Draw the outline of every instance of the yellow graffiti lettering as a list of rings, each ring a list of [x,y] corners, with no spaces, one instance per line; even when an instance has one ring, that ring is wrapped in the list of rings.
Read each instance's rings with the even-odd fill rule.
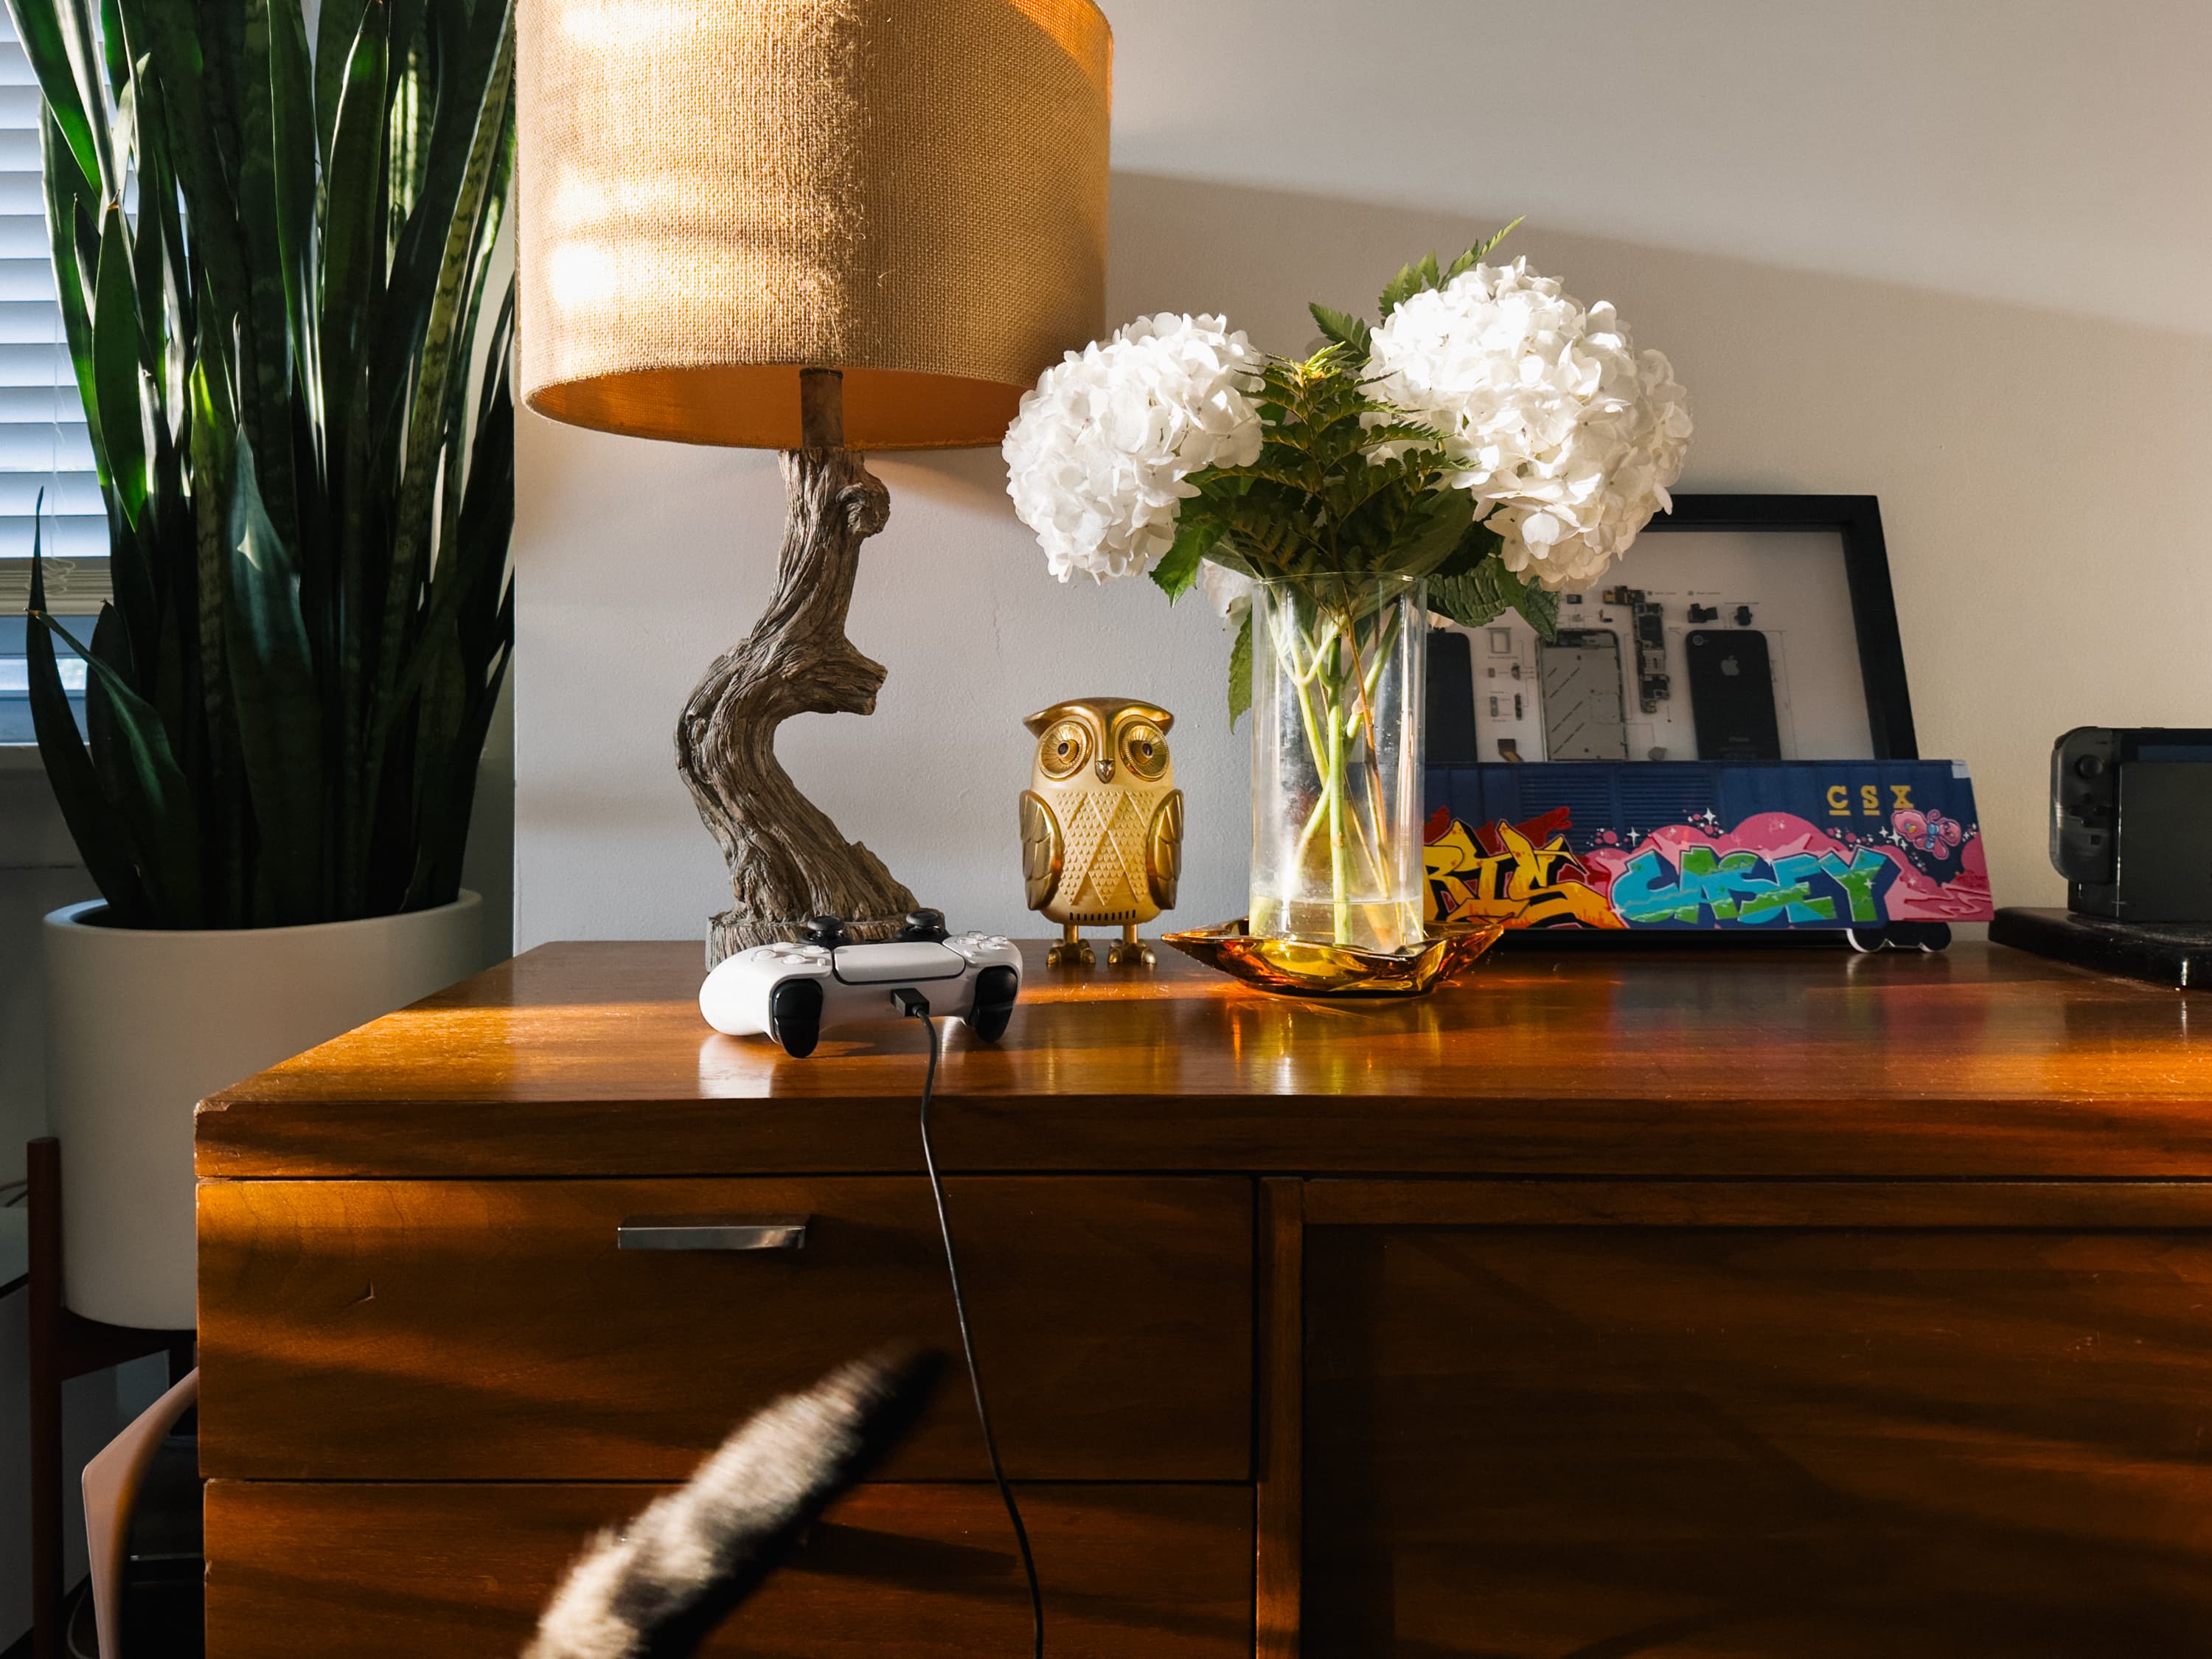
[[[1850,811],[1846,787],[1838,783],[1829,787],[1826,793],[1830,816],[1848,817]]]
[[[1591,928],[1625,928],[1604,896],[1583,881],[1584,868],[1559,835],[1540,846],[1503,820],[1494,827],[1504,853],[1486,854],[1462,823],[1454,822],[1449,832],[1425,847],[1428,922],[1444,925],[1495,920],[1517,928],[1572,921]]]

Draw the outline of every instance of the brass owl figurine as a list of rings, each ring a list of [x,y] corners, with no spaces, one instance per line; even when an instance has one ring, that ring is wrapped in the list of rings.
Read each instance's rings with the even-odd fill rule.
[[[1120,926],[1123,937],[1109,946],[1109,964],[1153,964],[1155,953],[1138,938],[1139,927],[1176,904],[1184,827],[1183,797],[1175,785],[1166,737],[1175,716],[1156,705],[1124,698],[1082,698],[1058,703],[1027,718],[1024,725],[1038,739],[1030,788],[1022,793],[1019,804],[1026,902],[1063,927],[1063,939],[1049,951],[1048,963],[1093,963],[1093,946],[1078,935],[1080,927]]]

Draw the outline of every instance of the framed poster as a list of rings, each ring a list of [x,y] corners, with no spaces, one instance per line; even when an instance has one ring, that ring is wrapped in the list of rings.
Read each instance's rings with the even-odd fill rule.
[[[1908,760],[1918,754],[1877,501],[1872,495],[1680,495],[1596,584],[1562,594],[1557,635],[1545,641],[1516,614],[1432,639],[1429,724],[1430,765],[1583,760],[1741,762]]]

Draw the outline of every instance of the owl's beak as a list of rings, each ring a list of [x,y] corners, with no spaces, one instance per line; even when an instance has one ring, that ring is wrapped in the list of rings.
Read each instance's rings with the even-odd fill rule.
[[[1102,782],[1111,782],[1115,771],[1115,761],[1110,757],[1103,757],[1095,763],[1095,769]]]

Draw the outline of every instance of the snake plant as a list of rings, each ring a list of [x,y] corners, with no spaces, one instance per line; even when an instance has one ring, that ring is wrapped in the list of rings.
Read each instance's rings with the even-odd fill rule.
[[[511,168],[513,25],[509,0],[325,0],[313,13],[299,0],[7,0],[42,92],[45,190],[60,307],[109,520],[112,599],[83,639],[46,611],[35,535],[28,654],[34,731],[63,813],[116,924],[150,928],[242,927],[347,920],[434,906],[456,896],[479,755],[512,647],[513,414],[507,368],[514,307],[507,278],[483,325]],[[60,683],[58,648],[89,663],[82,738]]]

